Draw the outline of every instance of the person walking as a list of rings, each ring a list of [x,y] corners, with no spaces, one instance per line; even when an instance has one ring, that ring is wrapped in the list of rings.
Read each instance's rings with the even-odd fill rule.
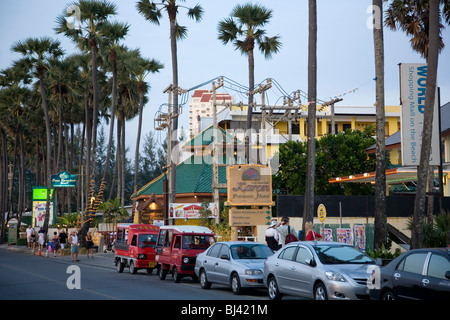
[[[57,251],[58,251],[60,246],[59,239],[59,238],[56,231],[55,231],[53,236],[51,244],[52,250],[53,254],[54,252],[54,257],[58,256],[57,255]]]
[[[36,242],[36,233],[34,229],[32,229],[31,236],[30,235],[30,240],[32,252],[32,254],[34,254]]]
[[[92,236],[90,231],[89,231],[86,236],[86,248],[87,258],[89,258],[89,251],[91,254],[91,258],[93,258],[93,248],[94,244]]]
[[[280,236],[281,247],[288,243],[298,240],[296,234],[295,228],[289,225],[289,223],[290,219],[285,216],[281,218],[281,223],[277,224],[276,230],[277,230]]]
[[[305,224],[306,234],[306,241],[312,241],[320,239],[322,239],[322,236],[313,230],[313,222],[309,221],[308,220]]]
[[[38,233],[38,256],[43,249],[44,249],[45,239],[45,233],[43,228],[40,228],[39,232]]]
[[[273,220],[270,225],[267,229],[265,233],[265,236],[268,247],[273,251],[277,251],[279,248],[279,234],[277,230],[275,228],[277,225],[277,221]]]
[[[27,245],[30,250],[32,247],[31,241],[31,237],[33,230],[33,229],[30,224],[26,230],[27,241]]]
[[[64,251],[66,242],[68,237],[66,233],[63,228],[59,235],[59,239],[61,248],[61,256],[64,256]]]
[[[78,256],[78,248],[79,244],[78,237],[75,231],[72,231],[72,232],[69,238],[69,242],[71,245],[71,253],[72,261],[79,261]]]

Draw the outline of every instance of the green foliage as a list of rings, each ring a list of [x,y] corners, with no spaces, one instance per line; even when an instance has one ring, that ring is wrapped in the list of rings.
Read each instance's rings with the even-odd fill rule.
[[[445,247],[448,245],[447,240],[447,236],[450,229],[450,212],[444,212],[440,214],[433,217],[433,221],[434,222],[430,223],[424,218],[423,229],[423,246],[428,248],[437,247]],[[413,220],[412,216],[408,219],[407,228],[408,230],[412,230]]]
[[[60,217],[56,217],[57,223],[58,226],[62,228],[72,228],[77,227],[78,224],[81,220],[80,213],[78,212],[74,212],[76,213],[68,213]]]
[[[345,176],[353,174],[374,171],[376,162],[374,155],[366,155],[368,154],[364,151],[375,143],[373,127],[370,126],[362,131],[357,130],[353,131],[348,130],[335,135],[329,134],[324,135],[320,140],[316,140],[316,176],[315,193],[325,195],[358,195],[373,194],[373,186],[369,184],[348,183],[346,184],[329,184],[328,179],[334,177]],[[279,147],[279,161],[280,165],[278,173],[274,178],[274,189],[278,189],[289,194],[304,194],[306,182],[307,154],[307,142],[301,142],[289,141]]]

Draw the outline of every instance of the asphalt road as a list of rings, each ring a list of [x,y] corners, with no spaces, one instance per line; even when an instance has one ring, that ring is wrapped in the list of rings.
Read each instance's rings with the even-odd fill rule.
[[[111,262],[110,266],[104,266],[100,263],[94,263],[85,256],[80,256],[80,262],[72,262],[69,257],[45,257],[19,253],[1,251],[0,256],[0,300],[137,300],[268,300],[265,289],[250,292],[246,295],[235,296],[228,287],[215,285],[209,290],[202,290],[198,282],[193,281],[189,278],[182,279],[180,283],[173,283],[170,276],[162,282],[156,274],[148,275],[145,270],[141,270],[135,275],[129,273],[127,268],[123,273],[118,273],[113,267],[112,259],[113,255],[104,256],[99,255],[94,258],[95,262],[105,259]]]

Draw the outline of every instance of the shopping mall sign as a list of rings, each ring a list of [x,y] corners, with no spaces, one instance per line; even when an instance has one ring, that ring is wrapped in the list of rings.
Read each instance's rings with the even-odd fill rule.
[[[249,205],[266,206],[272,206],[272,176],[270,167],[259,165],[236,165],[228,168],[227,176],[228,184],[228,201],[227,205],[234,206],[245,206]]]
[[[418,166],[420,161],[425,104],[425,96],[427,77],[427,64],[419,63],[400,63],[400,86],[401,106],[401,142],[402,164]],[[438,96],[436,93],[435,102],[433,108],[432,141],[430,155],[430,165],[439,165],[439,137]]]
[[[66,171],[62,171],[55,175],[51,175],[51,181],[52,187],[76,187],[77,177],[76,175],[72,175],[68,172]]]

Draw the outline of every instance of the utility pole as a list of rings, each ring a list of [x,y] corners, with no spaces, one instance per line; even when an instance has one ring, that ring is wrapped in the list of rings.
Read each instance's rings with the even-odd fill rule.
[[[297,100],[300,100],[300,90],[294,92],[293,98],[290,98],[284,97],[284,101],[283,104],[287,104],[289,112],[288,113],[288,132],[289,140],[292,140],[292,115],[291,110],[293,107],[293,102]],[[298,110],[295,110],[295,111],[294,122],[296,118],[298,113]],[[300,103],[299,106],[300,108]]]
[[[261,85],[250,93],[253,95],[257,93],[261,93],[261,101],[262,99],[261,108],[261,112],[262,116],[261,121],[261,127],[260,134],[262,142],[262,151],[259,158],[258,164],[267,165],[267,146],[266,127],[265,112],[266,114],[265,97],[265,91],[266,91],[271,88],[272,84],[271,79],[267,79],[267,83],[265,85]]]
[[[213,181],[212,185],[213,189],[213,199],[214,203],[219,203],[219,189],[221,186],[219,183],[218,173],[219,169],[218,158],[218,134],[217,111],[216,90],[223,86],[223,79],[222,77],[218,79],[218,86],[214,81],[212,84],[212,89],[211,91],[213,95],[213,168],[212,166],[213,172]],[[220,214],[216,218],[216,223],[220,223]]]
[[[336,134],[335,125],[335,119],[334,108],[334,104],[343,100],[342,98],[337,98],[330,101],[323,103],[322,106],[326,106],[330,105],[331,109],[331,132],[334,136]]]

